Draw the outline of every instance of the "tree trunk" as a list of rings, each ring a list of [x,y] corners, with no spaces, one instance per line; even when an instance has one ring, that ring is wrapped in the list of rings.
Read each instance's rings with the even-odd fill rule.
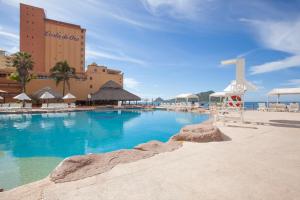
[[[66,82],[64,78],[63,85],[63,97],[65,94],[65,84]]]
[[[22,92],[25,93],[26,92],[26,88],[24,83],[22,83]]]

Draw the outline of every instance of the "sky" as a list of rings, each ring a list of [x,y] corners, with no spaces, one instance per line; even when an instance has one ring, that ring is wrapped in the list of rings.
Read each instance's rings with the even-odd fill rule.
[[[300,87],[300,0],[253,0],[249,1],[239,0],[100,0],[46,0],[0,0],[0,48],[12,53],[19,51],[19,3],[21,2],[45,9],[47,18],[78,24],[87,29],[86,42],[86,64],[95,63],[124,71],[124,84],[126,89],[145,98],[170,98],[182,93],[196,93],[210,90],[221,91],[235,78],[235,66],[221,66],[220,61],[240,57],[246,59],[246,79],[256,84],[258,91],[246,93],[246,101],[263,101],[267,99],[266,93],[273,88],[284,87]],[[299,97],[286,97],[282,100],[299,100]]]

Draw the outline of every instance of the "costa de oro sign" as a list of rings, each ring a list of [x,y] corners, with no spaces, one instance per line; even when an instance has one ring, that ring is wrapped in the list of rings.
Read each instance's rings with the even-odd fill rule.
[[[75,35],[70,34],[66,34],[58,32],[56,32],[46,31],[45,33],[45,37],[51,37],[57,39],[65,40],[78,41],[79,39],[79,37]]]

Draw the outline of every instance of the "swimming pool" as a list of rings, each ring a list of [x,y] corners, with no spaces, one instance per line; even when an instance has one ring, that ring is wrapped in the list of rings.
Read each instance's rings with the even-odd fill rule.
[[[183,125],[197,123],[207,120],[207,115],[180,112],[133,110],[110,110],[106,111],[100,110],[98,111],[60,113],[30,114],[4,114],[0,115],[0,188],[8,189],[43,178],[49,174],[62,159],[74,155],[82,155],[90,153],[95,153],[108,152],[120,149],[129,149],[139,144],[152,140],[167,141],[170,137],[178,132]]]

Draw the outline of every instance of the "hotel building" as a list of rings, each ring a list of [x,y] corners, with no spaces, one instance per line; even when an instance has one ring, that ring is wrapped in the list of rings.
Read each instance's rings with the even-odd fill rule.
[[[86,30],[77,25],[58,21],[47,18],[43,9],[23,4],[20,4],[20,51],[24,51],[31,54],[34,62],[34,72],[39,73],[48,73],[51,68],[59,61],[67,60],[70,66],[74,67],[78,73],[84,73],[85,57],[85,34]]]
[[[62,83],[56,85],[53,79],[50,78],[50,70],[58,61],[67,61],[70,66],[75,68],[77,77],[70,79],[70,91],[66,88],[66,93],[69,91],[76,96],[78,101],[86,101],[89,94],[96,92],[102,85],[111,80],[123,86],[123,75],[122,71],[110,69],[104,66],[98,65],[95,63],[89,65],[85,69],[85,41],[86,30],[77,25],[54,20],[47,18],[44,9],[24,4],[20,4],[20,51],[31,53],[34,64],[32,72],[35,75],[36,79],[31,80],[26,87],[26,93],[30,95],[34,94],[37,91],[46,87],[50,87],[57,92],[62,93]],[[12,81],[8,80],[7,77],[12,71],[11,67],[0,63],[0,88],[5,89],[11,93],[10,96],[14,95],[20,91],[20,87],[7,88]]]

